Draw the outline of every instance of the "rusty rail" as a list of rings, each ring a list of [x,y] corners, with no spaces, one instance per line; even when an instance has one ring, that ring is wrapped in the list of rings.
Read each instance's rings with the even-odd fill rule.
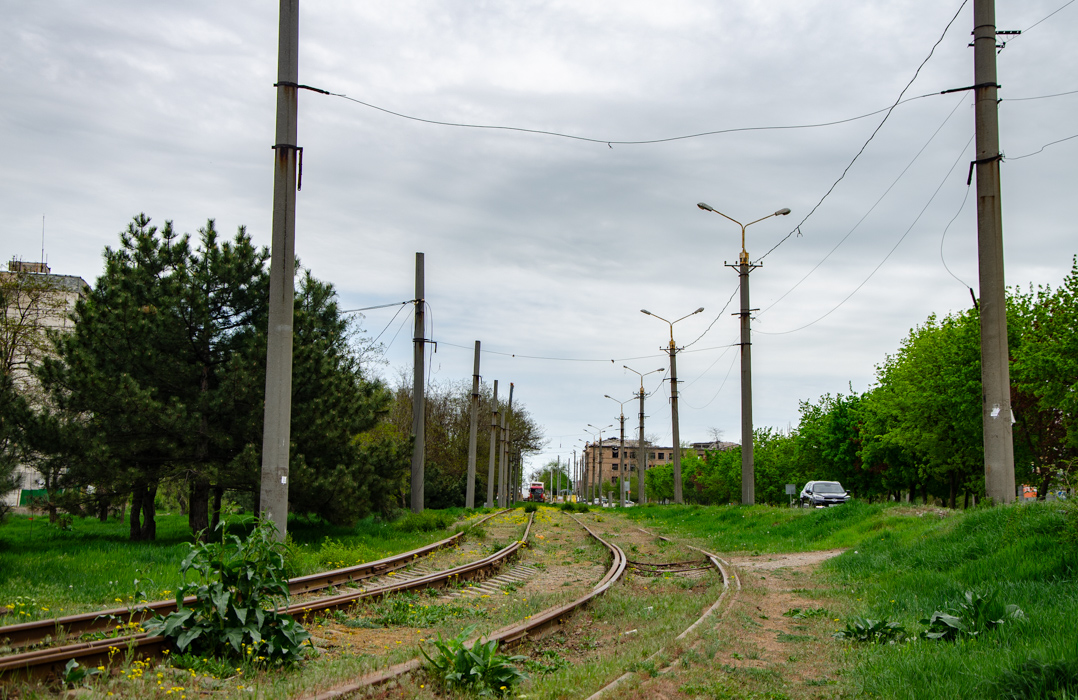
[[[36,645],[51,639],[76,636],[93,632],[113,630],[127,623],[138,622],[155,615],[167,615],[177,609],[176,600],[163,600],[127,608],[115,608],[0,627],[0,643],[14,648]],[[364,580],[403,568],[419,558],[455,544],[465,534],[461,531],[449,537],[413,550],[374,561],[289,579],[289,593],[295,595]],[[471,525],[473,527],[507,511],[503,510],[485,516]],[[190,605],[195,600],[192,595],[184,599],[184,605]]]
[[[121,652],[130,651],[137,658],[158,657],[167,644],[167,640],[142,633],[29,651],[0,658],[0,680],[9,680],[16,676],[36,678],[59,673],[70,659],[74,659],[83,665],[99,665]],[[529,519],[522,538],[493,554],[471,563],[416,578],[398,581],[372,589],[346,593],[291,605],[285,611],[299,619],[305,619],[317,613],[350,607],[361,599],[378,597],[390,593],[434,586],[442,586],[454,580],[479,578],[485,573],[498,567],[517,552],[528,539],[534,518],[534,514]],[[396,557],[413,556],[411,552]]]
[[[624,552],[616,545],[603,539],[575,517],[570,516],[594,538],[607,547],[612,553],[612,564],[604,576],[588,594],[570,603],[548,609],[532,616],[528,619],[503,628],[481,638],[497,641],[506,648],[520,643],[528,637],[559,623],[565,617],[607,591],[618,581],[625,571],[627,562]],[[363,676],[355,681],[324,691],[312,696],[303,696],[300,700],[335,700],[355,693],[363,689],[379,685],[421,668],[422,662],[417,658]],[[472,645],[481,637],[477,637],[465,643]]]

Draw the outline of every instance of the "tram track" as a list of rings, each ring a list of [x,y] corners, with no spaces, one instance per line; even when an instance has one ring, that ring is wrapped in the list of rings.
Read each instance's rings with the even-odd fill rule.
[[[589,535],[607,548],[613,561],[602,578],[584,595],[568,603],[553,606],[487,634],[479,635],[464,643],[470,647],[480,639],[499,642],[500,648],[506,649],[543,634],[547,630],[558,625],[566,618],[609,590],[625,573],[628,561],[622,549],[602,537],[574,516],[571,516]],[[356,679],[312,695],[299,696],[294,700],[336,700],[397,679],[422,667],[422,661],[417,657],[362,676]]]
[[[167,639],[142,633],[133,634],[38,649],[0,657],[0,682],[17,677],[36,678],[59,673],[72,658],[84,666],[97,666],[109,661],[122,651],[136,659],[159,657],[167,646]],[[360,600],[421,588],[441,587],[455,580],[469,580],[481,578],[515,555],[528,538],[533,520],[529,518],[522,537],[496,552],[478,560],[444,570],[412,577],[403,576],[379,585],[292,604],[284,610],[301,621],[317,614],[348,608]],[[421,548],[373,562],[294,579],[289,582],[305,593],[357,582],[384,574],[388,576],[412,564],[417,558],[456,543],[464,535],[463,531],[451,537]],[[117,629],[115,618],[94,628],[92,617],[108,615],[110,611],[93,614],[87,614],[47,621],[54,625],[61,620],[87,625],[86,631]],[[152,614],[167,614],[176,608],[175,601],[160,601],[172,606],[153,604],[134,610],[121,609],[132,622],[137,611],[140,621]],[[497,516],[512,511],[499,511],[472,524],[477,525]],[[25,623],[0,629],[0,636],[15,627],[25,627],[35,623]],[[26,639],[33,639],[31,630],[17,630]],[[39,643],[48,635],[37,637]]]

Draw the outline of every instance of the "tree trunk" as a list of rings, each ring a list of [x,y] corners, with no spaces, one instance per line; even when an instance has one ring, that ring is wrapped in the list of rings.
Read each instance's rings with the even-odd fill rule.
[[[964,496],[964,503],[963,508],[968,510],[970,503],[970,491],[967,489],[965,489]]]
[[[923,502],[926,507],[929,503],[929,483],[927,478],[923,485]]]
[[[142,539],[142,535],[140,523],[140,515],[145,494],[145,485],[141,482],[137,482],[132,490],[132,501],[130,523],[130,540],[137,541]]]
[[[107,522],[110,503],[110,499],[100,495],[98,501],[98,515],[99,521],[103,523]]]
[[[1052,475],[1050,470],[1045,470],[1045,475],[1038,490],[1037,500],[1044,501],[1049,491]]]
[[[220,523],[223,491],[224,489],[218,485],[213,487],[213,498],[212,519],[211,530],[215,531]]]
[[[143,540],[148,540],[152,541],[156,539],[155,504],[155,499],[158,488],[157,482],[153,482],[146,486],[145,494],[142,503],[142,510],[143,520],[141,530]]]
[[[949,492],[948,507],[952,510],[956,508],[956,499],[957,489],[955,472],[951,471],[949,474]]]
[[[208,509],[209,503],[210,483],[208,479],[200,475],[195,475],[192,480],[190,488],[189,523],[192,532],[200,535],[199,539],[203,541],[207,539],[209,524],[209,514]]]

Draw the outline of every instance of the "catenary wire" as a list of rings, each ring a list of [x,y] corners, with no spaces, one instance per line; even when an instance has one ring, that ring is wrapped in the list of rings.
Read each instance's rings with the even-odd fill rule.
[[[1064,92],[1037,96],[1014,98],[1005,98],[1000,101],[1004,102],[1025,101],[1039,100],[1071,95],[1074,94],[1078,94],[1078,89]]]
[[[1046,144],[1036,151],[1019,156],[1007,157],[1006,160],[1011,161],[1026,158],[1040,153],[1050,146],[1077,138],[1078,138],[1078,133]]]
[[[739,290],[739,287],[735,286],[735,287],[729,298],[715,318],[703,332],[694,340],[683,347],[682,351],[684,351],[703,338],[711,329],[723,315],[726,310]]]
[[[697,410],[702,410],[711,405],[721,392],[729,378],[729,377],[738,355],[735,353],[731,360],[726,374],[722,382],[717,390],[710,400],[702,406],[697,407],[687,403],[686,404],[690,409]]]
[[[761,316],[779,303],[795,290],[829,259],[839,247],[843,245],[880,204],[907,173],[927,149],[950,120],[958,109],[966,100],[964,94],[929,138],[905,167],[865,213],[843,237],[833,246],[829,252],[792,286],[785,292],[756,315]]]
[[[1053,16],[1073,3],[1076,0],[1070,0],[1051,13],[1040,20],[1039,20],[1022,31],[1024,34],[1030,30]]]
[[[799,331],[809,327],[822,320],[842,306],[864,286],[887,261],[908,235],[932,202],[958,164],[969,145],[974,139],[970,137],[947,173],[929,199],[910,225],[883,259],[855,289],[834,307],[818,318],[802,326],[790,330],[777,332],[757,331],[759,333],[767,335],[783,335]]]
[[[958,217],[964,208],[972,187],[971,185],[967,185],[961,204],[955,214],[950,220],[946,226],[941,237],[940,248],[940,258],[944,267],[950,275],[964,287],[972,290],[971,286],[957,276],[949,267],[946,262],[944,255],[944,244],[947,233],[950,227]]]
[[[903,96],[917,78],[920,72],[933,55],[935,50],[940,44],[968,1],[962,0],[961,5],[946,26],[926,57],[917,68],[913,76],[902,90],[893,105],[886,110],[886,114],[839,176],[832,184],[820,199],[796,226],[755,262],[760,262],[792,236],[810,218],[829,196],[843,179],[885,124],[893,111],[902,101]]]
[[[735,127],[653,139],[633,140],[606,139],[568,134],[554,131],[502,125],[490,125],[454,122],[423,118],[395,111],[340,93],[316,90],[325,94],[341,98],[384,113],[404,119],[433,125],[484,130],[508,131],[549,136],[605,145],[649,145],[732,133],[758,131],[810,129],[839,125],[867,118],[883,112],[889,112],[900,104],[938,95],[938,92],[927,93],[902,100],[888,107],[853,117],[825,122],[791,125],[778,125]]]

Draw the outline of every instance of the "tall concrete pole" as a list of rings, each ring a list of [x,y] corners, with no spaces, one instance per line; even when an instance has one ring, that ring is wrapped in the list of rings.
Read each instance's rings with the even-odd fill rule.
[[[753,505],[755,501],[754,466],[752,402],[751,373],[751,352],[749,275],[754,266],[749,263],[745,254],[738,265],[739,274],[741,307],[740,316],[741,372],[741,407],[742,427],[741,452],[742,474],[742,505]]]
[[[627,460],[627,454],[625,451],[625,418],[623,410],[620,415],[620,433],[619,456],[619,480],[618,484],[619,490],[619,503],[621,507],[625,507],[625,475]]]
[[[1010,503],[1016,499],[1009,371],[1009,354],[1006,316],[997,102],[996,35],[994,0],[974,0],[974,47],[978,244],[981,336],[983,441],[985,465],[986,494],[997,503]]]
[[[493,397],[491,415],[489,447],[487,491],[486,508],[494,508],[496,451],[499,444],[498,435],[498,380],[494,380],[493,387]]]
[[[679,427],[677,375],[676,368],[676,357],[677,349],[671,331],[671,338],[669,347],[670,363],[670,381],[673,451],[673,465],[674,497],[675,503],[679,504],[683,502]]]
[[[645,402],[645,392],[641,379],[641,384],[639,392],[639,425],[638,448],[637,452],[638,460],[638,504],[643,505],[646,499],[645,483],[646,479],[647,459],[647,451],[645,441],[645,432],[644,428],[645,416],[644,404]]]
[[[477,437],[480,396],[479,391],[480,373],[480,340],[475,340],[473,379],[471,399],[471,408],[469,438],[469,446],[467,470],[466,501],[465,507],[469,509],[474,508],[477,453]]]
[[[417,251],[415,274],[415,305],[413,395],[413,427],[414,445],[411,466],[411,509],[413,513],[421,513],[424,508],[425,417],[425,366],[424,261],[424,254]]]
[[[287,533],[294,296],[294,255],[298,149],[297,143],[298,101],[299,0],[280,0],[276,129],[274,151],[274,187],[270,271],[270,287],[260,499],[260,511],[276,526],[278,539],[283,541]]]
[[[502,447],[501,473],[499,482],[503,507],[510,507],[511,479],[509,463],[510,441],[509,419],[512,408],[514,385],[511,381],[509,397],[506,408],[502,415],[501,424]]]

